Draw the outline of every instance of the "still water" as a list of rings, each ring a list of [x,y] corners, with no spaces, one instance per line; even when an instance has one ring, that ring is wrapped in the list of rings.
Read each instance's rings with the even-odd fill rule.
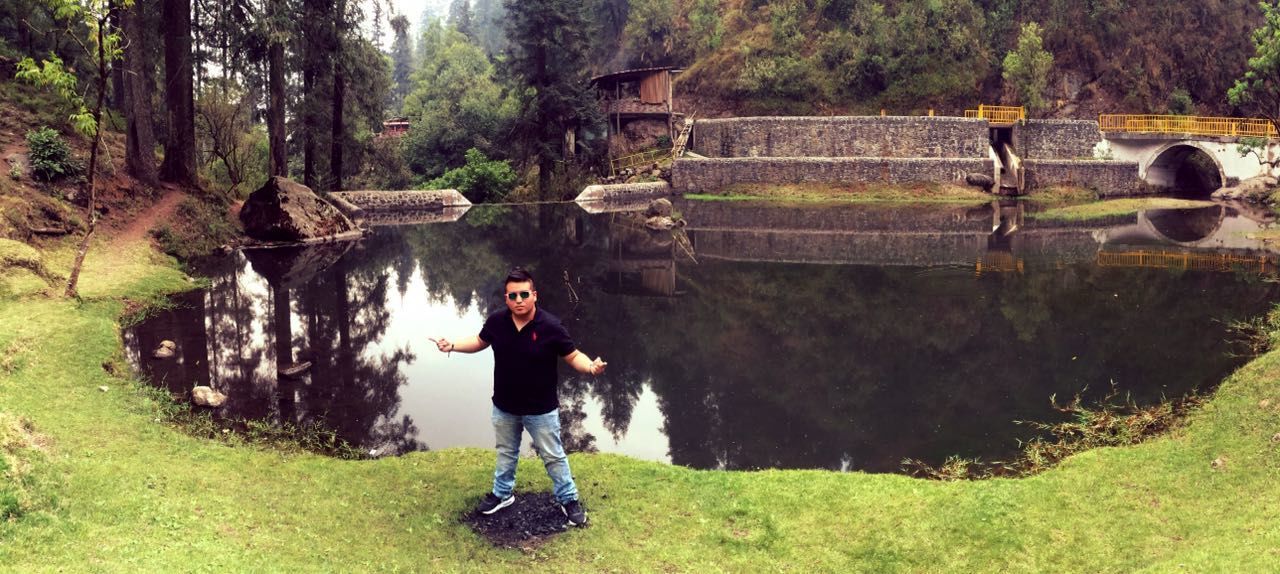
[[[798,206],[676,201],[687,243],[643,228],[643,216],[617,208],[479,206],[377,227],[375,234],[354,245],[239,252],[208,264],[209,289],[181,297],[179,307],[124,332],[129,358],[151,380],[185,399],[194,385],[212,385],[230,398],[214,415],[326,426],[351,443],[381,454],[462,446],[493,447],[489,416],[492,354],[440,354],[427,338],[476,334],[488,312],[501,309],[501,281],[510,266],[524,265],[536,274],[540,307],[560,316],[583,351],[608,361],[608,373],[592,379],[562,365],[561,404],[569,450],[611,452],[699,468],[814,468],[898,472],[905,457],[937,465],[952,455],[989,460],[1009,459],[1034,430],[1015,421],[1058,421],[1049,398],[1099,400],[1114,388],[1143,404],[1211,388],[1246,360],[1233,352],[1228,324],[1263,313],[1276,298],[1275,255],[1246,234],[1271,225],[1270,217],[1217,206],[1197,210],[1155,211],[1080,224],[1039,221],[1020,204],[955,206]],[[151,353],[164,338],[177,342],[177,358],[153,360]],[[313,366],[299,378],[278,376],[278,368],[305,361]]]

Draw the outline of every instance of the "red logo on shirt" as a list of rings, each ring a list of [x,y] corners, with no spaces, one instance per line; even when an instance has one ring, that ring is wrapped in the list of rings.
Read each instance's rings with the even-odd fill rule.
[[[536,331],[531,334],[532,340],[536,342],[537,338]]]

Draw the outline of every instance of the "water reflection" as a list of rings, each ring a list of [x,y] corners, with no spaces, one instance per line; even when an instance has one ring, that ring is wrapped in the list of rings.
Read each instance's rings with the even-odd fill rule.
[[[1258,279],[1274,269],[1275,256],[1240,232],[1271,225],[1222,206],[1189,213],[1153,212],[1100,222],[1058,223],[1028,218],[1021,203],[956,206],[800,206],[677,202],[697,264],[671,239],[639,227],[633,213],[563,207],[474,206],[458,223],[386,227],[346,252],[331,248],[241,253],[215,263],[210,290],[186,297],[185,305],[126,332],[130,356],[153,380],[179,394],[208,383],[230,396],[220,413],[295,424],[322,423],[352,443],[383,452],[493,444],[488,419],[492,355],[441,355],[425,337],[472,333],[500,302],[501,279],[510,265],[527,265],[539,279],[540,304],[561,317],[584,350],[611,362],[606,375],[591,379],[565,369],[561,397],[567,447],[609,451],[702,468],[830,468],[894,472],[904,457],[937,464],[950,455],[996,459],[1009,456],[1031,431],[1011,421],[1053,419],[1048,397],[1101,396],[1113,383],[1143,404],[1216,383],[1241,361],[1226,354],[1225,322],[1264,312],[1275,294],[1273,284]],[[166,361],[149,358],[161,339],[176,340],[179,357]],[[301,378],[281,377],[279,369],[302,362],[313,364]]]

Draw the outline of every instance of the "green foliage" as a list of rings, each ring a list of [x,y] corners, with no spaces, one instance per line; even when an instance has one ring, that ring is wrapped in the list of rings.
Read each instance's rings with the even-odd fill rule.
[[[535,160],[539,167],[539,193],[549,193],[557,162],[565,162],[574,150],[566,150],[565,136],[567,132],[603,133],[604,117],[594,93],[588,85],[588,26],[582,2],[573,0],[526,0],[507,5],[509,50],[503,65],[504,72],[519,88],[520,111],[514,126],[515,143],[520,147],[524,157]]]
[[[86,107],[84,98],[78,91],[78,84],[76,76],[64,67],[62,59],[54,54],[48,59],[43,61],[38,65],[29,56],[18,63],[15,77],[23,81],[52,90],[76,111],[67,118],[71,125],[80,133],[88,137],[93,136],[97,128],[96,120]]]
[[[675,52],[677,36],[675,29],[676,8],[675,3],[669,0],[632,0],[626,25],[624,29],[625,47],[631,54],[631,60],[638,66],[653,66],[673,64],[680,58]]]
[[[57,131],[47,127],[28,132],[26,137],[33,176],[44,181],[52,181],[65,176],[73,175],[79,172],[80,166],[71,153],[70,147]]]
[[[725,31],[717,0],[694,0],[689,15],[689,26],[690,40],[696,56],[701,56],[718,49],[722,42]]]
[[[153,232],[163,250],[181,260],[187,260],[210,255],[222,245],[232,242],[240,233],[238,226],[229,215],[228,203],[221,197],[202,196],[185,198],[179,205],[176,212],[176,221],[171,225],[167,223]]]
[[[1008,53],[1003,60],[1003,77],[1012,87],[1021,103],[1033,112],[1042,110],[1047,106],[1044,96],[1048,81],[1048,75],[1054,60],[1053,55],[1043,48],[1042,29],[1038,23],[1030,22],[1023,26],[1019,35],[1017,49]]]
[[[449,169],[463,165],[465,151],[474,147],[492,156],[504,148],[503,139],[517,113],[517,101],[498,86],[494,67],[480,48],[468,42],[462,34],[433,24],[424,32],[421,45],[425,50],[420,69],[415,73],[414,90],[405,98],[404,111],[411,121],[411,130],[403,140],[404,161],[414,173],[429,179],[439,176]]]
[[[1175,115],[1194,115],[1196,112],[1196,106],[1190,94],[1184,88],[1178,88],[1169,94],[1168,103],[1168,113]]]
[[[513,170],[508,162],[499,160],[491,160],[480,151],[474,148],[466,151],[466,165],[447,171],[444,175],[429,182],[424,189],[454,189],[463,194],[466,198],[474,203],[500,201],[513,189],[518,179],[518,174]]]
[[[1227,93],[1230,104],[1249,107],[1266,117],[1280,129],[1280,4],[1273,0],[1259,2],[1263,15],[1263,24],[1253,31],[1252,38],[1255,55],[1249,59],[1245,73]]]

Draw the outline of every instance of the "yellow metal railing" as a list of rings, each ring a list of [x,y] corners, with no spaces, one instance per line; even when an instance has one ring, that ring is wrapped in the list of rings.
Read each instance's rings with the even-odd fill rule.
[[[1246,256],[1216,253],[1201,253],[1170,251],[1154,251],[1138,250],[1121,252],[1099,252],[1097,256],[1097,265],[1105,267],[1139,267],[1224,272],[1230,272],[1243,270],[1265,272],[1272,266],[1267,256]]]
[[[610,164],[611,175],[615,175],[624,170],[641,166],[651,165],[659,160],[670,156],[673,151],[669,149],[656,149],[609,160]]]
[[[1158,133],[1170,133],[1208,136],[1253,137],[1276,138],[1278,133],[1275,128],[1268,120],[1252,118],[1208,117],[1164,115],[1099,115],[1099,127],[1105,132]]]
[[[1026,117],[1024,107],[1007,106],[997,106],[979,105],[978,109],[965,111],[965,118],[976,118],[987,119],[990,123],[1012,124],[1021,121],[1025,121]]]

